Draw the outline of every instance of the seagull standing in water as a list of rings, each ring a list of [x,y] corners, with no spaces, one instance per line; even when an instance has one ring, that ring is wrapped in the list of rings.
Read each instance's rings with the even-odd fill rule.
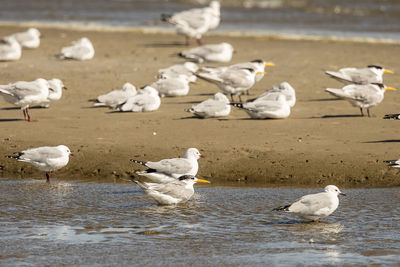
[[[369,108],[373,107],[381,103],[384,98],[384,94],[386,90],[397,90],[391,87],[386,87],[385,85],[377,83],[379,84],[369,84],[363,85],[353,84],[345,86],[341,89],[327,88],[325,91],[339,98],[344,99],[348,101],[354,106],[360,108],[361,114],[364,117],[363,108],[367,109],[368,118],[370,115]]]
[[[188,201],[192,197],[194,193],[194,189],[193,185],[196,183],[210,183],[209,181],[196,178],[192,175],[183,175],[177,179],[168,183],[149,183],[137,181],[134,181],[144,192],[153,198],[161,205],[172,205]]]
[[[57,146],[51,147],[48,146],[33,148],[16,153],[13,155],[5,156],[9,158],[16,159],[17,161],[26,162],[30,164],[35,168],[42,171],[46,171],[46,176],[47,182],[50,182],[50,173],[56,170],[60,169],[64,167],[68,164],[69,160],[69,156],[73,155],[68,147],[64,145]]]
[[[198,163],[198,159],[204,157],[196,148],[189,148],[186,152],[183,158],[164,159],[160,161],[156,162],[147,161],[143,161],[132,159],[129,161],[148,167],[148,169],[144,171],[137,171],[136,173],[158,183],[167,183],[175,180],[180,177],[184,175],[190,175],[194,176],[197,174],[199,166]]]
[[[279,211],[284,211],[293,213],[296,215],[312,221],[317,221],[326,217],[333,213],[337,209],[339,204],[339,200],[338,195],[345,195],[336,186],[332,185],[325,186],[324,192],[313,194],[305,195],[295,202],[289,205],[283,206],[274,209],[272,210]]]

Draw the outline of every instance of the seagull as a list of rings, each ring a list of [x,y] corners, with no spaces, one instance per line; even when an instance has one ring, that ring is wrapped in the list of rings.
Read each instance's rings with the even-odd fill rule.
[[[395,159],[397,160],[385,160],[384,163],[388,163],[388,167],[389,166],[396,168],[400,168],[400,159]]]
[[[54,78],[52,79],[47,81],[49,85],[49,92],[46,101],[40,104],[41,107],[49,107],[49,103],[52,101],[56,101],[62,98],[62,89],[67,90],[67,86],[66,88],[63,83],[60,79]]]
[[[68,164],[70,155],[73,156],[73,155],[68,147],[64,145],[54,146],[55,147],[46,146],[35,148],[28,149],[5,157],[16,159],[17,161],[26,162],[30,164],[35,168],[42,171],[46,171],[46,176],[47,182],[50,182],[50,173],[56,170],[60,169],[64,167]]]
[[[156,200],[159,204],[164,205],[172,205],[188,201],[194,194],[194,190],[193,185],[196,183],[210,183],[209,181],[196,178],[192,175],[183,175],[174,181],[167,183],[162,184],[158,183],[149,183],[137,181],[134,181],[144,192]]]
[[[84,37],[74,42],[73,41],[71,46],[63,47],[59,56],[62,59],[67,59],[84,60],[88,60],[93,58],[95,52],[93,46],[91,42],[88,38]]]
[[[158,72],[158,78],[175,78],[181,76],[179,75],[183,75],[187,76],[187,80],[192,83],[196,81],[197,77],[194,73],[198,71],[199,67],[198,69],[198,65],[192,62],[186,62],[183,64],[176,64],[171,66],[167,68],[161,69]]]
[[[174,181],[170,178],[176,179],[183,175],[191,175],[195,176],[197,174],[199,166],[197,160],[200,158],[205,157],[195,148],[189,148],[186,152],[183,158],[164,159],[160,161],[156,162],[146,161],[148,162],[133,159],[129,160],[135,163],[148,167],[148,170],[135,172],[139,175],[144,176],[155,182],[162,183],[172,181]]]
[[[377,105],[382,102],[384,98],[384,94],[386,90],[397,90],[391,87],[387,87],[384,85],[379,83],[373,84],[360,85],[354,84],[348,85],[340,89],[327,88],[325,91],[339,98],[347,100],[354,106],[360,108],[361,114],[364,117],[363,108],[367,108],[368,118],[370,115],[369,108]]]
[[[142,89],[135,95],[128,98],[125,103],[122,103],[118,108],[119,111],[123,111],[124,112],[128,111],[135,112],[145,112],[154,111],[158,109],[161,103],[161,102],[158,91],[150,86],[146,86],[146,87]]]
[[[324,72],[333,78],[337,79],[343,82],[348,82],[356,84],[383,83],[383,77],[382,77],[384,73],[388,73],[393,74],[393,71],[384,68],[380,66],[374,65],[370,65],[365,68],[343,68],[338,71],[339,72],[329,71]]]
[[[283,82],[278,86],[274,86],[269,90],[265,92],[257,98],[246,101],[247,102],[253,102],[266,100],[271,99],[276,99],[279,94],[283,94],[285,97],[290,107],[294,106],[296,102],[296,96],[294,88],[288,83],[287,82]]]
[[[155,88],[159,93],[161,97],[166,97],[164,96],[171,97],[180,96],[184,96],[188,94],[190,89],[189,84],[189,82],[187,76],[183,75],[179,75],[178,77],[164,78],[160,79],[153,83],[148,86]]]
[[[227,97],[223,94],[219,92],[217,93],[216,93],[212,99],[208,99],[196,105],[193,105],[190,109],[184,110],[186,111],[194,114],[199,117],[204,118],[220,117],[224,116],[228,116],[231,110],[231,106],[229,105],[229,101]]]
[[[313,194],[305,195],[295,202],[289,205],[283,206],[273,209],[277,211],[284,211],[293,213],[296,215],[312,221],[317,221],[326,217],[333,213],[337,208],[339,204],[339,200],[338,195],[346,195],[333,185],[329,185],[324,188],[324,192]]]
[[[191,9],[170,15],[168,14],[161,14],[161,20],[169,23],[175,25],[178,34],[184,35],[186,39],[186,45],[189,45],[189,38],[196,38],[198,44],[202,45],[201,39],[203,34],[210,30],[214,29],[219,26],[220,20],[220,3],[217,1],[212,1],[209,6],[203,8],[199,8]]]
[[[106,94],[101,95],[97,97],[95,101],[94,106],[107,106],[114,109],[115,108],[120,105],[126,102],[128,98],[136,95],[137,91],[135,86],[128,82],[123,85],[121,89],[117,90],[114,90]]]
[[[50,88],[47,80],[40,78],[33,81],[28,82],[24,81],[20,81],[6,85],[0,85],[0,94],[4,99],[5,101],[15,105],[20,106],[23,112],[25,121],[32,122],[29,113],[29,107],[35,105],[39,105],[48,101],[49,91],[53,89]]]
[[[220,89],[222,91],[230,94],[233,102],[233,95],[238,95],[240,102],[241,102],[240,96],[242,92],[247,90],[251,88],[255,83],[255,77],[258,73],[252,68],[228,68],[227,70],[221,73],[197,73],[198,77],[202,78],[217,85]]]
[[[400,114],[387,114],[382,118],[385,119],[389,119],[400,120]]]
[[[228,62],[231,60],[234,49],[229,43],[224,42],[219,44],[213,44],[205,45],[187,50],[181,52],[178,55],[189,60],[194,61],[198,63],[202,63],[206,61],[215,62]]]
[[[248,102],[244,103],[230,103],[234,106],[245,110],[251,118],[256,119],[280,119],[289,117],[291,110],[290,106],[286,99],[285,95],[280,94],[276,96],[276,99],[265,99],[261,101]]]
[[[214,67],[204,67],[200,68],[200,74],[201,72],[212,73],[221,73],[225,71],[230,68],[235,68],[239,69],[244,68],[250,68],[254,69],[257,73],[255,77],[255,81],[258,82],[264,77],[265,71],[265,67],[272,67],[276,65],[272,62],[266,62],[260,59],[256,59],[248,62],[239,63],[228,66]]]
[[[21,47],[17,40],[13,37],[7,37],[3,39],[4,44],[0,44],[0,61],[15,61],[20,59],[22,54]]]
[[[11,35],[10,36],[16,39],[19,44],[24,48],[35,48],[39,47],[40,43],[40,37],[41,33],[35,28],[30,28],[27,30],[28,31],[15,33]]]

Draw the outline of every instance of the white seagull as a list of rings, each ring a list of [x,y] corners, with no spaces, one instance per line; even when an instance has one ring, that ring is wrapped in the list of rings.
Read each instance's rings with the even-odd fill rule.
[[[47,81],[49,85],[49,92],[46,101],[40,104],[41,107],[49,107],[51,101],[56,101],[62,98],[62,89],[67,90],[67,86],[66,88],[63,83],[60,79],[54,78],[52,79]]]
[[[134,181],[144,192],[156,200],[159,204],[164,205],[172,205],[188,201],[194,194],[194,190],[193,185],[196,183],[211,183],[206,180],[199,179],[191,175],[184,175],[173,181],[166,183],[162,184],[158,183],[149,183],[137,181]]]
[[[89,39],[85,37],[82,38],[74,42],[73,41],[71,46],[63,47],[60,54],[59,55],[60,58],[65,59],[86,60],[92,59],[95,53],[94,47]]]
[[[184,96],[188,94],[190,89],[189,82],[187,76],[183,75],[180,75],[176,77],[169,77],[160,79],[153,83],[148,86],[155,88],[159,93],[161,97],[166,97]]]
[[[387,87],[382,84],[370,84],[362,85],[352,84],[346,86],[341,89],[328,88],[324,90],[339,98],[344,99],[348,101],[354,106],[360,108],[361,114],[364,117],[363,108],[367,108],[368,118],[370,115],[369,108],[373,107],[381,103],[384,98],[384,94],[386,90],[397,90],[391,87]]]
[[[196,38],[199,45],[203,45],[201,39],[203,34],[210,30],[214,29],[219,26],[220,18],[220,3],[217,1],[212,1],[209,6],[202,8],[197,8],[184,11],[172,15],[166,14],[161,14],[161,20],[169,23],[175,25],[178,34],[184,35],[186,39],[186,45],[189,45],[189,38]]]
[[[248,102],[244,103],[230,103],[232,105],[239,108],[244,109],[249,116],[254,119],[281,119],[289,117],[291,110],[290,106],[286,99],[285,95],[279,94],[273,99],[265,99],[261,101]]]
[[[213,44],[205,45],[180,52],[178,55],[189,60],[196,61],[194,62],[202,63],[206,61],[213,62],[228,62],[231,60],[234,49],[229,43],[224,42],[219,44]]]
[[[16,159],[17,161],[26,162],[30,164],[35,168],[42,171],[46,171],[46,178],[48,183],[50,180],[50,173],[54,171],[62,168],[68,164],[70,155],[73,155],[68,147],[64,145],[61,145],[52,147],[47,146],[29,149],[5,157]]]
[[[265,92],[261,95],[258,97],[246,102],[253,102],[266,100],[271,99],[276,99],[279,94],[283,94],[285,97],[290,107],[294,106],[296,102],[296,97],[295,90],[290,84],[286,82],[282,82],[279,86],[274,86],[269,90]]]
[[[49,91],[51,89],[47,80],[40,78],[33,81],[28,82],[24,81],[20,81],[6,85],[0,85],[0,94],[4,99],[5,101],[15,105],[20,106],[23,111],[24,116],[24,120],[30,122],[32,121],[29,114],[29,107],[35,105],[40,105],[48,101]]]
[[[115,108],[120,105],[126,102],[128,98],[136,95],[137,91],[135,86],[128,82],[123,85],[121,89],[115,90],[113,90],[109,93],[98,96],[96,100],[95,101],[94,106],[107,106],[114,109]]]
[[[241,101],[240,95],[245,91],[253,87],[255,83],[255,77],[258,73],[252,68],[228,68],[227,70],[221,73],[197,73],[198,77],[202,78],[217,85],[220,89],[222,91],[230,94],[233,102],[233,95],[237,95]]]
[[[129,160],[135,163],[148,167],[148,169],[144,171],[137,171],[136,173],[158,183],[167,183],[175,180],[183,175],[191,175],[195,176],[197,174],[199,166],[197,160],[200,158],[205,157],[195,148],[189,148],[186,152],[183,158],[164,159],[160,161],[156,162],[146,161],[148,162],[133,159]]]
[[[223,94],[219,92],[215,94],[213,98],[209,99],[206,100],[196,105],[194,105],[189,109],[184,110],[191,113],[192,113],[199,117],[204,118],[221,117],[230,115],[231,107],[229,104],[230,103],[227,97]]]
[[[178,77],[182,75],[187,76],[187,80],[192,83],[196,81],[197,77],[194,73],[198,71],[199,67],[198,69],[198,65],[192,62],[186,62],[182,64],[176,64],[171,66],[167,68],[161,69],[158,72],[158,78],[174,78]]]
[[[35,28],[30,28],[27,30],[28,31],[15,33],[11,35],[10,36],[15,38],[20,45],[24,48],[35,48],[39,47],[40,43],[40,31]]]
[[[325,186],[324,192],[313,194],[305,195],[295,202],[289,205],[284,206],[272,209],[278,211],[284,211],[293,213],[296,215],[312,221],[317,221],[326,217],[333,213],[337,208],[339,204],[339,200],[338,195],[345,195],[336,186],[332,185]]]
[[[161,102],[159,95],[159,92],[155,89],[149,86],[146,86],[146,87],[142,89],[135,95],[128,98],[125,103],[121,104],[118,108],[119,111],[128,112],[128,111],[133,112],[148,112],[157,110],[160,106]]]
[[[13,37],[7,37],[3,39],[4,44],[0,44],[0,61],[15,61],[20,59],[22,54],[22,49],[20,45],[17,40]]]
[[[338,71],[339,72],[329,71],[324,72],[330,76],[340,81],[345,82],[357,84],[383,83],[383,74],[388,73],[393,74],[393,71],[384,68],[380,66],[374,65],[370,65],[365,68],[343,68]]]

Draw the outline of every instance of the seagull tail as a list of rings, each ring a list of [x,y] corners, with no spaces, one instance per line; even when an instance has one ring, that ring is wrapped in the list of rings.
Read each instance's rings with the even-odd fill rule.
[[[330,88],[326,88],[325,91],[337,97],[342,98],[348,98],[348,95],[341,89]]]
[[[291,205],[287,205],[285,206],[281,206],[273,209],[272,211],[288,211],[288,209],[290,206]]]
[[[382,162],[389,164],[387,165],[389,166],[399,166],[399,164],[395,162],[399,161],[397,160],[399,159],[395,160],[386,160]]]
[[[133,159],[130,159],[130,161],[138,164],[146,166],[146,163],[148,162]]]
[[[244,108],[242,103],[228,103],[231,105],[235,107],[242,108]]]
[[[335,79],[341,82],[352,82],[351,78],[342,74],[343,73],[330,71],[325,71],[325,74],[329,75],[330,77]]]
[[[138,181],[132,181],[135,183],[142,189],[144,190],[148,189],[148,185],[145,183]]]
[[[188,108],[190,109],[184,109],[185,112],[194,113],[194,109],[192,108]]]
[[[8,155],[4,156],[7,158],[11,158],[14,159],[19,160],[20,158],[23,154],[22,152],[18,152],[18,153],[13,154],[15,155]]]
[[[5,89],[0,88],[0,94],[8,95],[12,95],[10,92]]]
[[[161,21],[168,22],[169,22],[172,16],[171,14],[161,14]]]
[[[383,119],[389,119],[400,120],[400,114],[388,114],[384,115]]]

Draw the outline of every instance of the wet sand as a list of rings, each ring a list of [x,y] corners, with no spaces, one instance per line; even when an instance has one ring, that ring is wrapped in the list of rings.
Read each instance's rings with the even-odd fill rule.
[[[285,81],[289,82],[296,90],[298,100],[289,118],[282,120],[250,120],[245,112],[233,108],[230,116],[222,119],[196,119],[183,109],[210,97],[218,91],[217,87],[201,80],[192,86],[188,97],[164,98],[159,111],[148,113],[116,113],[104,108],[92,108],[89,100],[129,82],[139,87],[154,81],[158,69],[183,62],[176,54],[187,47],[178,44],[184,39],[172,34],[157,34],[134,32],[80,31],[63,29],[39,28],[44,36],[39,49],[23,51],[22,59],[16,62],[0,62],[0,84],[23,80],[29,81],[40,77],[48,79],[55,77],[62,79],[68,88],[60,101],[52,103],[50,109],[31,109],[31,115],[37,123],[25,123],[20,109],[11,109],[12,105],[0,99],[0,152],[4,155],[32,147],[63,144],[69,146],[75,153],[68,166],[56,172],[54,176],[61,179],[77,179],[117,181],[134,175],[134,170],[142,168],[129,162],[130,158],[150,160],[182,156],[188,147],[197,147],[207,157],[200,160],[199,176],[217,183],[233,182],[267,184],[320,186],[327,184],[350,187],[391,186],[400,185],[399,170],[385,166],[383,160],[399,158],[400,121],[382,120],[383,114],[399,112],[400,91],[386,92],[384,102],[371,110],[373,118],[359,117],[359,110],[351,106],[348,102],[336,100],[324,91],[325,87],[342,87],[341,83],[331,79],[322,72],[327,69],[333,70],[349,66],[362,67],[369,64],[379,64],[398,73],[400,69],[398,58],[400,48],[399,44],[380,44],[337,41],[314,41],[282,40],[264,37],[249,37],[205,36],[204,41],[209,44],[226,41],[232,44],[236,51],[231,64],[259,58],[275,62],[277,67],[269,69],[267,75],[251,91],[251,97],[257,96],[273,85]],[[67,44],[85,35],[93,42],[96,52],[94,59],[82,62],[74,61],[61,61],[54,56]],[[0,158],[0,177],[33,177],[44,178],[44,174],[25,164],[1,157]],[[385,84],[400,89],[400,75],[385,75]],[[0,36],[26,29],[16,26],[0,26]]]

